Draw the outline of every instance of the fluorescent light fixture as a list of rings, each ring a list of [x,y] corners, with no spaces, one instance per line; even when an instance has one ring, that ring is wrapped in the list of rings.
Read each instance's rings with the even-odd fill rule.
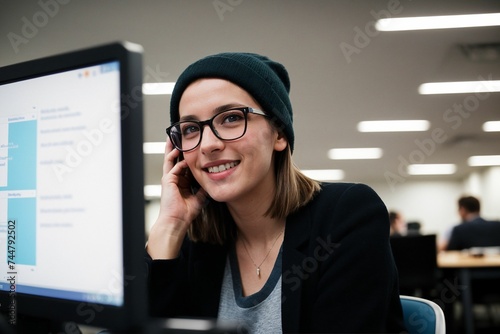
[[[322,181],[336,181],[344,179],[344,175],[345,175],[343,170],[335,169],[325,169],[321,170],[302,170],[302,173],[311,178],[315,180]]]
[[[146,154],[164,154],[165,152],[165,147],[166,143],[164,142],[146,142],[144,143],[143,144],[143,153]]]
[[[483,128],[482,126],[484,132],[500,132],[500,121],[488,121],[483,124]]]
[[[359,132],[406,132],[423,131],[427,131],[430,127],[430,122],[426,120],[380,120],[378,121],[363,121],[358,123],[357,128]]]
[[[148,198],[157,198],[161,197],[161,185],[145,185],[144,188],[144,196]]]
[[[375,28],[380,31],[401,31],[416,30],[439,29],[466,28],[475,27],[498,26],[500,25],[500,13],[487,13],[483,14],[452,15],[438,16],[413,17],[397,18],[386,18],[378,20],[375,25]]]
[[[144,95],[167,95],[171,94],[175,85],[175,82],[160,82],[156,83],[143,83],[142,90]]]
[[[500,155],[483,155],[481,156],[472,156],[468,158],[468,165],[471,166],[500,166]]]
[[[443,94],[475,93],[500,92],[500,80],[483,80],[481,81],[473,81],[451,82],[437,82],[425,83],[420,85],[418,90],[420,95]]]
[[[336,160],[342,160],[365,159],[380,159],[383,154],[383,150],[380,148],[339,148],[335,149],[329,149],[328,154],[329,159]]]
[[[413,164],[407,166],[407,171],[409,175],[448,175],[456,173],[456,164]]]

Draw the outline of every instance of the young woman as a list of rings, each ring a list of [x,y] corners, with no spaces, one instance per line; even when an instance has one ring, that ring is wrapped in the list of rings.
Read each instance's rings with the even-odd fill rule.
[[[204,58],[187,67],[177,82],[171,98],[170,114],[172,124],[167,130],[168,136],[163,169],[161,206],[159,216],[151,230],[147,247],[148,254],[150,310],[153,316],[172,317],[198,317],[236,320],[248,327],[252,333],[342,332],[399,332],[403,330],[401,306],[398,291],[397,275],[389,244],[389,223],[386,207],[374,191],[365,185],[342,183],[320,183],[304,176],[293,164],[294,134],[292,124],[292,111],[289,95],[290,83],[286,69],[280,64],[260,55],[244,53],[223,53]]]

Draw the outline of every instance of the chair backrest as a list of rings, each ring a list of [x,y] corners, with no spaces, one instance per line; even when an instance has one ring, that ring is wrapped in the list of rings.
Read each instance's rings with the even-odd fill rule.
[[[409,334],[446,334],[446,325],[443,310],[434,302],[422,298],[402,295],[400,297],[403,313],[404,322]]]
[[[430,289],[434,288],[437,282],[437,257],[436,234],[430,235],[420,235],[391,238],[390,241],[393,255],[399,275],[399,286],[402,291],[409,291],[417,289]]]

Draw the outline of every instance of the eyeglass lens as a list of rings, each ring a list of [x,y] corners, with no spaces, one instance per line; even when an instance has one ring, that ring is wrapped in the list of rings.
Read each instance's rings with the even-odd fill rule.
[[[246,115],[242,110],[238,110],[227,110],[216,115],[210,120],[205,122],[191,121],[183,121],[176,124],[170,129],[170,136],[175,146],[184,152],[195,148],[201,141],[201,137],[204,125],[208,124],[217,137],[222,140],[232,140],[240,138],[244,135],[246,128]]]

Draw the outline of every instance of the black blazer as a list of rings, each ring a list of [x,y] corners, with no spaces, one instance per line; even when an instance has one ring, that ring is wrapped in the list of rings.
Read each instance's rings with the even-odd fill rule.
[[[319,333],[348,333],[361,332],[382,333],[403,331],[402,311],[399,297],[397,275],[389,243],[389,222],[386,206],[370,187],[359,184],[335,183],[322,185],[322,190],[311,202],[287,218],[283,245],[282,264],[282,327],[284,333],[310,332]],[[222,281],[227,254],[227,247],[185,241],[178,259],[172,260],[148,260],[150,312],[153,316],[168,317],[217,317]]]
[[[447,250],[458,250],[467,249],[473,247],[483,247],[500,246],[500,222],[492,221],[487,221],[478,217],[475,220],[458,225],[453,228],[447,248]]]

